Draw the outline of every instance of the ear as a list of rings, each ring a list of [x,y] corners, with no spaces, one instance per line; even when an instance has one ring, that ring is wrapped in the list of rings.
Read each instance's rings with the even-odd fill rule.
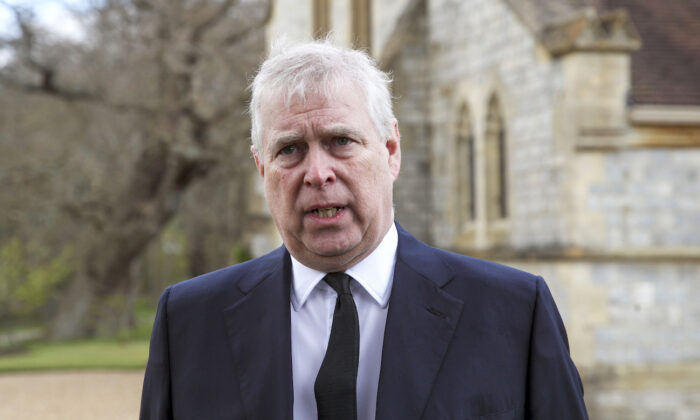
[[[256,166],[259,173],[262,179],[263,178],[264,180],[264,166],[258,152],[255,147],[256,146],[251,146],[251,152],[253,155]]]
[[[394,181],[397,179],[400,171],[401,160],[400,139],[400,135],[397,121],[398,120],[394,119],[393,123],[391,136],[387,139],[385,145],[388,151],[388,158],[389,168],[392,175]]]

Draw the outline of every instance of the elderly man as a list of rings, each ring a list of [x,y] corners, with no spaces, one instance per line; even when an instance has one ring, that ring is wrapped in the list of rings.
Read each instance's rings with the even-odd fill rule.
[[[141,419],[440,419],[539,419],[566,420],[587,418],[580,378],[570,358],[566,334],[551,295],[542,279],[508,267],[434,249],[416,240],[393,221],[392,186],[399,173],[401,158],[398,126],[392,111],[388,77],[363,53],[316,42],[273,52],[262,66],[252,85],[252,150],[271,214],[285,244],[268,255],[169,287],[161,296],[153,332],[141,407]]]

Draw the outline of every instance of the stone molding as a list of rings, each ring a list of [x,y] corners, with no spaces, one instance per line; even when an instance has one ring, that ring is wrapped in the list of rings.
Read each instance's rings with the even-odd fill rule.
[[[589,9],[584,9],[572,18],[556,23],[545,25],[538,35],[541,43],[553,56],[559,56],[577,51],[614,52],[630,52],[638,49],[642,46],[641,38],[631,21],[626,11],[621,9],[597,15],[591,13]]]
[[[472,249],[452,247],[449,251],[478,258],[497,261],[574,261],[597,262],[638,262],[642,263],[659,262],[700,263],[700,248],[670,248],[609,250],[611,251],[586,249],[575,247],[553,247],[546,247],[518,249],[502,247],[486,249]]]
[[[696,126],[700,127],[700,106],[648,105],[636,105],[629,108],[629,119],[631,124],[636,125],[653,125]]]
[[[695,148],[700,147],[700,125],[688,125],[665,123],[648,121],[643,124],[631,121],[632,126],[620,129],[581,129],[576,142],[576,151],[596,151],[601,152],[635,148]]]

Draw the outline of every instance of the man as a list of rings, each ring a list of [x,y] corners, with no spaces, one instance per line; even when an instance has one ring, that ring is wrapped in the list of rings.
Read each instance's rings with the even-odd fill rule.
[[[161,297],[153,331],[141,407],[141,419],[489,419],[587,419],[579,376],[570,358],[565,330],[549,291],[541,278],[507,267],[431,248],[413,238],[393,221],[392,186],[399,173],[401,159],[399,130],[391,108],[388,79],[364,53],[340,49],[327,43],[310,43],[271,53],[252,84],[252,150],[273,219],[285,244],[268,255],[169,287]]]

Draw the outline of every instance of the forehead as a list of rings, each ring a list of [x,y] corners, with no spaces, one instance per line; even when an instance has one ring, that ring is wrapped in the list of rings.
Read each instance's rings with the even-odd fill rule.
[[[373,125],[369,116],[367,104],[364,93],[360,90],[351,85],[337,88],[322,93],[310,92],[303,97],[299,95],[275,95],[269,93],[261,97],[260,108],[262,135],[263,141],[271,135],[276,136],[280,131],[291,130],[301,130],[305,128],[304,123],[311,121],[315,124],[334,125],[351,125],[358,129],[362,128],[373,129]],[[371,127],[363,127],[367,125]]]
[[[352,80],[346,79],[330,80],[316,84],[308,83],[290,87],[273,87],[260,93],[260,110],[263,111],[267,109],[276,112],[310,108],[328,103],[342,103],[354,107],[367,107],[364,90]]]

